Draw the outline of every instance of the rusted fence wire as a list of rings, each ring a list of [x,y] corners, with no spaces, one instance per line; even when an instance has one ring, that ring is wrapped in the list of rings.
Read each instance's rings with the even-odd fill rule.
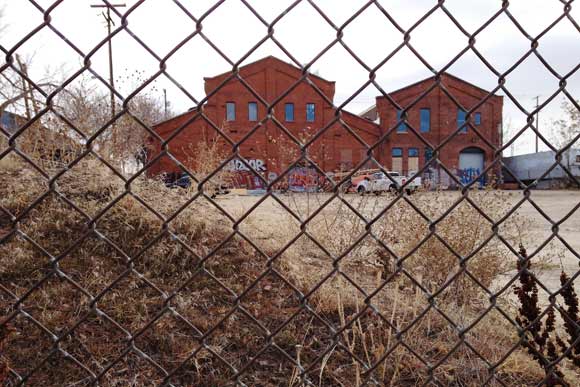
[[[89,52],[80,49],[51,23],[51,14],[64,2],[56,1],[47,8],[29,0],[45,19],[13,47],[1,47],[4,58],[0,73],[13,71],[46,100],[43,108],[14,132],[1,129],[7,146],[0,149],[0,161],[13,157],[39,177],[45,187],[16,211],[7,204],[0,207],[0,243],[6,247],[2,253],[18,255],[16,241],[31,246],[37,261],[19,283],[5,271],[0,279],[0,298],[6,309],[0,312],[0,380],[7,385],[38,385],[41,375],[54,375],[50,369],[75,369],[70,379],[52,380],[53,385],[115,385],[114,378],[133,369],[133,385],[290,385],[573,385],[580,370],[580,324],[573,288],[580,271],[565,276],[558,290],[548,288],[529,266],[550,242],[557,240],[577,259],[580,255],[559,232],[559,227],[576,212],[580,202],[558,221],[534,201],[534,187],[557,166],[562,169],[577,188],[580,183],[561,158],[578,141],[579,133],[565,147],[557,148],[535,127],[534,116],[558,96],[564,95],[578,111],[580,107],[566,86],[580,64],[562,75],[537,50],[543,36],[566,19],[580,32],[580,27],[571,14],[574,1],[554,1],[554,7],[561,7],[561,15],[536,36],[530,35],[510,11],[510,1],[499,2],[495,13],[473,32],[469,32],[443,1],[438,1],[408,29],[401,27],[384,2],[370,0],[340,26],[327,16],[315,0],[297,0],[269,23],[248,1],[239,0],[264,27],[264,36],[241,58],[231,58],[203,32],[204,21],[225,2],[218,1],[201,15],[193,15],[185,1],[173,1],[192,22],[193,32],[165,56],[160,56],[132,31],[128,19],[146,0],[139,0],[126,9],[109,10],[122,21]],[[463,183],[439,157],[442,151],[465,128],[459,127],[437,145],[428,141],[422,132],[407,121],[407,112],[436,88],[440,90],[470,117],[497,92],[503,93],[528,120],[509,142],[497,146],[468,119],[465,124],[495,154],[478,177]],[[160,76],[166,76],[200,108],[229,81],[238,81],[266,107],[267,115],[237,141],[200,109],[168,137],[162,137],[131,110],[131,100]],[[368,74],[368,80],[336,109],[335,117],[304,142],[276,118],[273,110],[301,84],[307,82],[331,107],[335,104],[316,86],[309,71],[326,52],[339,44]],[[502,154],[522,133],[531,131],[555,154],[555,160],[542,177],[529,184],[520,181],[521,198],[497,219],[471,195],[480,178],[499,168],[516,176],[502,160]],[[123,95],[90,66],[94,54],[124,30],[159,63],[158,70],[129,95]],[[82,59],[82,67],[49,93],[14,63],[17,50],[42,30],[51,30]],[[167,71],[167,60],[194,37],[201,37],[232,69],[224,81],[201,100],[195,98]],[[123,102],[113,118],[89,134],[52,106],[53,99],[86,72]],[[96,142],[123,116],[131,116],[149,136],[160,142],[162,150],[129,177],[101,154]],[[335,32],[335,39],[304,65],[276,37],[276,25],[302,3],[310,5]],[[82,150],[61,166],[48,170],[19,146],[22,136],[49,114],[56,116],[81,138]],[[273,42],[303,73],[284,93],[270,100],[256,92],[238,69],[266,42]],[[375,67],[368,66],[344,40],[345,28],[370,7],[375,7],[402,36],[402,42]],[[207,176],[199,176],[172,153],[170,141],[196,119],[203,119],[228,145],[228,155]],[[369,145],[342,119],[341,110],[368,86],[374,86],[401,114],[401,119]],[[404,48],[410,50],[435,76],[432,85],[407,106],[400,106],[375,78],[378,71]],[[273,180],[269,180],[241,155],[240,148],[267,122],[272,122],[299,149],[298,156]],[[433,158],[401,186],[388,173],[376,157],[380,145],[391,138],[403,120],[412,134],[433,151]],[[135,188],[155,163],[167,156],[194,180],[195,192],[167,214],[145,197],[147,192]],[[235,158],[268,188],[243,214],[235,216],[206,189],[209,182]],[[413,45],[413,32],[439,10],[465,35],[466,46],[442,68],[435,68]],[[366,157],[337,182],[309,155],[309,148],[337,123],[366,149]],[[442,81],[442,75],[468,51],[476,55],[497,80],[497,86],[471,109],[462,106]],[[97,211],[90,211],[59,187],[70,171],[86,169],[85,160],[95,159],[123,183]],[[529,43],[529,49],[505,71],[500,71],[476,48],[477,37],[501,16],[507,16]],[[559,83],[559,88],[534,110],[526,110],[505,85],[507,77],[529,56],[535,56]],[[369,164],[377,165],[397,187],[396,193],[370,216],[349,199],[341,188],[360,169]],[[113,210],[130,198],[160,225],[131,252],[103,230]],[[412,180],[434,166],[446,172],[460,190],[460,195],[434,217],[405,192]],[[329,192],[305,215],[274,189],[294,168],[306,163],[317,171]],[[276,249],[268,249],[243,227],[266,202],[272,202],[298,224],[298,232]],[[526,203],[533,206],[551,226],[551,234],[529,253],[501,235],[502,226]],[[59,250],[48,245],[51,236],[33,234],[28,223],[49,198],[57,199],[80,227]],[[191,245],[175,222],[202,201],[230,225],[205,250]],[[428,230],[409,251],[399,252],[377,231],[383,219],[402,204],[409,207],[426,225]],[[75,259],[89,240],[100,244],[121,269],[113,280],[96,287],[78,280],[76,270],[64,263]],[[435,239],[456,258],[456,267],[436,289],[429,288],[406,263]],[[459,251],[438,229],[454,211],[467,203],[475,216],[486,219],[487,236],[467,251]],[[337,251],[310,230],[311,223],[338,203],[362,225],[344,250]],[[280,262],[289,251],[306,240],[328,261],[328,271],[306,286],[287,274]],[[510,252],[514,269],[500,286],[492,287],[469,270],[472,261],[494,239]],[[391,268],[383,271],[375,287],[369,290],[344,264],[361,245],[371,240],[380,256],[389,256]],[[461,323],[439,299],[462,277],[480,291],[482,304],[470,321]],[[165,274],[163,286],[150,277],[151,268],[141,264],[156,245],[168,238],[181,255],[193,257],[187,267]],[[503,320],[496,328],[517,338],[492,359],[482,352],[478,324],[492,314]],[[361,301],[352,307],[337,306],[332,314],[319,305],[317,293],[338,277]],[[422,302],[402,323],[395,317],[405,306],[382,294],[404,278]],[[127,296],[118,287],[132,277],[135,291],[145,295],[128,300],[124,308],[152,308],[141,321],[124,320],[122,311],[110,312],[114,298]],[[518,350],[543,372],[540,378],[518,379],[503,369]],[[209,306],[193,321],[187,308],[203,308],[182,303],[183,292],[197,292],[221,307]],[[95,354],[86,327],[91,324],[121,337],[103,343],[105,353]],[[39,305],[35,294],[48,291],[56,280],[79,297],[49,298],[49,304]],[[70,319],[59,326],[45,322],[45,310],[58,309],[59,304],[71,309]],[[449,369],[452,359],[467,368],[480,363],[477,377],[462,380]],[[38,354],[33,363],[16,364],[18,345],[31,346]],[[515,285],[520,308],[511,310],[497,300],[512,293]],[[435,347],[436,335],[446,335],[452,344],[444,349]],[[292,304],[275,322],[269,320],[284,303]],[[423,325],[427,315],[439,322],[427,329]],[[166,349],[176,344],[165,337],[182,342],[179,352]],[[209,229],[200,229],[203,239],[215,237]],[[155,252],[157,260],[169,260],[162,249]],[[25,339],[38,336],[38,349]],[[231,262],[224,251],[243,258]],[[399,370],[386,367],[403,359]],[[248,270],[246,260],[261,262]],[[390,339],[376,345],[385,331]],[[545,294],[546,302],[538,301],[538,293]],[[360,348],[373,345],[374,353]],[[501,340],[492,335],[487,340]]]

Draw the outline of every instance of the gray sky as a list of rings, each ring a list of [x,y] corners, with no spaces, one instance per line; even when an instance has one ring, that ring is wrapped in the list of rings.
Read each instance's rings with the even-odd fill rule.
[[[161,58],[196,29],[195,24],[172,0],[147,0],[128,16],[128,27]],[[203,33],[233,61],[237,61],[267,34],[267,29],[244,5],[241,0],[227,0],[203,21]],[[274,35],[299,62],[310,62],[337,34],[307,1],[303,1],[283,17],[275,27]],[[344,41],[369,67],[374,67],[402,42],[403,36],[375,6],[371,5],[344,29]],[[202,39],[197,35],[169,59],[167,71],[196,98],[204,98],[203,77],[230,70],[231,66]],[[467,39],[442,11],[438,10],[411,33],[411,43],[436,71],[441,69],[467,45]],[[99,11],[89,8],[90,4],[103,4],[102,0],[64,0],[51,13],[51,24],[86,54],[106,35],[105,24]],[[476,38],[476,47],[498,71],[503,72],[515,63],[530,47],[530,43],[506,15],[501,15]],[[70,76],[81,67],[82,59],[52,31],[45,27],[17,50],[23,57],[34,57],[33,78],[41,78],[46,69],[62,67],[64,74]],[[368,78],[368,72],[338,43],[319,59],[311,68],[325,78],[336,81],[335,104],[339,104],[357,90]],[[535,106],[535,95],[544,101],[558,89],[558,81],[533,54],[507,77],[506,87],[527,110]],[[539,52],[560,75],[568,73],[580,62],[580,33],[569,20],[565,19],[540,39]],[[127,33],[123,31],[113,39],[116,77],[138,72],[142,75],[131,79],[147,78],[159,69],[158,62]],[[9,49],[44,21],[43,15],[29,0],[0,0],[4,7],[4,23],[8,28],[1,37],[0,44]],[[405,47],[377,72],[377,81],[385,91],[390,91],[431,75],[427,67]],[[536,36],[563,13],[563,4],[558,0],[511,0],[509,10],[531,36]],[[473,32],[501,8],[501,0],[446,0],[445,5],[468,32]],[[497,78],[473,52],[466,52],[448,71],[487,90],[497,86]],[[382,6],[405,30],[437,3],[432,0],[380,0]],[[365,4],[367,0],[315,0],[317,4],[336,25],[340,25]],[[155,83],[156,93],[165,88],[174,110],[180,113],[195,104],[162,74]],[[247,0],[269,23],[294,1],[287,0]],[[545,133],[550,131],[551,121],[559,116],[562,99],[561,94],[540,113],[540,128]],[[373,104],[378,91],[371,85],[346,107],[356,113]],[[525,123],[525,117],[506,96],[504,108],[504,124],[510,121],[513,128],[521,128]],[[267,55],[274,55],[286,61],[291,60],[269,39],[243,63],[248,63]],[[93,69],[108,80],[107,48],[103,46],[91,60]],[[215,3],[208,0],[181,0],[182,4],[197,18]],[[530,132],[517,141],[515,153],[526,153],[533,150],[534,136]],[[580,98],[580,70],[569,78],[567,89],[576,99]],[[126,96],[135,85],[135,81],[117,83],[121,92]],[[580,24],[580,4],[573,3],[571,15]],[[36,0],[39,6],[47,9],[54,0]],[[135,5],[136,0],[123,0],[129,6]]]

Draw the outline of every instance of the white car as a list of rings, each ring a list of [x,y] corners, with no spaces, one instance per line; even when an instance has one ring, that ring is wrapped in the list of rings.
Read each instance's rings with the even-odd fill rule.
[[[358,183],[356,189],[359,194],[371,193],[380,194],[389,191],[397,191],[397,186],[402,186],[409,181],[407,177],[401,175],[397,172],[389,171],[388,174],[390,178],[386,176],[383,172],[377,172],[364,178]],[[421,186],[421,177],[416,177],[405,186],[406,193],[409,194]]]

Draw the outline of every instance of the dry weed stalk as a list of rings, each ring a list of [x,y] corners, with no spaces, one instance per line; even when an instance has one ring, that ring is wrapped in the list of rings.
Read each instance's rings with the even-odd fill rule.
[[[200,181],[208,176],[216,170],[227,159],[229,155],[224,144],[216,138],[212,140],[205,139],[199,142],[194,146],[190,144],[183,152],[185,156],[185,164],[192,167],[192,171],[196,179]],[[219,191],[223,185],[231,186],[234,172],[226,165],[225,167],[220,169],[204,186],[205,190],[215,196],[215,193]],[[197,190],[197,185],[193,181],[192,188]]]
[[[531,262],[528,258],[525,248],[521,244],[519,253],[521,257],[517,264],[517,268],[520,274],[518,279],[520,284],[514,291],[518,298],[520,305],[516,320],[525,330],[521,333],[522,345],[533,359],[542,367],[546,375],[545,385],[549,387],[556,386],[569,386],[559,364],[554,362],[562,356],[566,356],[575,367],[580,367],[580,335],[578,327],[580,323],[580,319],[578,315],[578,298],[566,274],[562,271],[560,278],[561,288],[560,294],[564,301],[565,308],[557,308],[564,323],[565,330],[568,335],[567,343],[557,334],[555,309],[552,303],[547,308],[545,321],[542,321],[543,313],[538,300],[538,287],[535,279],[531,273]]]

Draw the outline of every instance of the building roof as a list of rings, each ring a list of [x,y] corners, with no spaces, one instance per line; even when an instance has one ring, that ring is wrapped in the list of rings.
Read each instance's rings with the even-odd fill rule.
[[[363,111],[359,113],[359,116],[363,116],[363,115],[368,113],[375,109],[376,109],[376,104],[373,104],[373,105],[369,107]]]
[[[294,64],[286,62],[274,56],[271,55],[264,57],[255,61],[244,65],[239,68],[240,71],[249,67],[258,65],[268,61],[274,61],[284,66],[292,68],[293,70],[302,72],[302,70]],[[220,74],[214,76],[208,77],[204,77],[204,80],[212,80],[218,78],[227,76],[231,74],[231,71],[227,71]],[[336,81],[330,81],[310,72],[309,75],[327,83],[334,84]]]
[[[155,127],[165,123],[182,117],[191,113],[193,113],[197,112],[198,108],[197,106],[194,106],[181,113],[175,115],[166,119],[163,119],[157,122],[150,126]],[[202,105],[202,111],[203,109],[203,105]]]
[[[358,121],[371,126],[375,129],[376,129],[376,133],[370,133],[374,135],[379,135],[381,132],[381,126],[376,123],[375,122],[368,119],[347,111],[345,110],[341,110],[342,113],[345,114],[351,118],[356,121]],[[368,133],[370,132],[366,129],[361,127],[357,127],[357,129],[364,131]]]
[[[250,67],[254,67],[262,65],[265,67],[271,66],[272,63],[283,66],[293,72],[302,74],[302,70],[293,64],[284,61],[274,56],[270,55],[257,60],[240,67],[239,70],[241,71]],[[152,126],[155,127],[165,123],[196,112],[198,108],[195,106],[188,110],[165,120],[156,123]],[[209,77],[203,77],[204,81],[215,80],[223,77],[224,78],[231,74],[231,70],[217,75]],[[334,85],[336,81],[330,81],[311,73],[308,75],[330,85]]]
[[[490,90],[486,90],[474,84],[447,72],[442,72],[442,76],[451,78],[459,82],[469,85],[486,94],[490,94]],[[403,87],[387,93],[387,94],[392,95],[390,94],[395,94],[408,89],[430,80],[434,80],[436,75],[431,76]],[[387,97],[382,95],[377,97],[377,99],[382,99]],[[501,97],[501,96],[494,94],[496,96]]]

